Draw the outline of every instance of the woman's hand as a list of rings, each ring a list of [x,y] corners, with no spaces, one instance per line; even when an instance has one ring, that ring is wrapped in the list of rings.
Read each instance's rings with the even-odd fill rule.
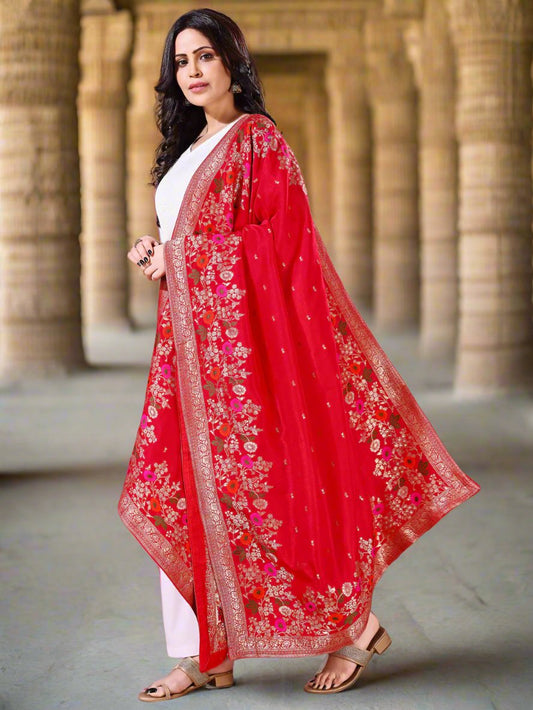
[[[154,238],[148,235],[146,235],[136,241],[132,248],[127,252],[127,258],[134,263],[143,268],[148,264],[153,253],[154,246],[159,243]]]
[[[166,271],[164,259],[164,244],[156,244],[154,248],[154,253],[148,264],[143,270],[145,275],[148,279],[155,280],[161,279],[165,275]]]
[[[163,245],[149,235],[145,235],[137,241],[127,254],[128,259],[139,266],[143,271],[144,275],[150,280],[156,280],[165,275],[165,268],[163,254]]]

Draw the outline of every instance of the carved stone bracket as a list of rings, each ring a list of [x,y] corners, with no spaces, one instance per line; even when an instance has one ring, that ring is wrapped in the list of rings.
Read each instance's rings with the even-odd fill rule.
[[[366,58],[368,70],[368,87],[371,99],[383,99],[415,94],[415,86],[413,69],[406,53],[403,34],[405,23],[378,15],[371,15],[365,25],[365,36]]]

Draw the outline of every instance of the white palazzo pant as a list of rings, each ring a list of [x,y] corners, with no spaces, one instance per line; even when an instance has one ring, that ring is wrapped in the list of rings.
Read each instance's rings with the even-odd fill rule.
[[[163,621],[168,655],[174,658],[179,658],[187,656],[195,656],[199,654],[199,629],[197,619],[193,610],[163,571],[160,568],[160,577]]]

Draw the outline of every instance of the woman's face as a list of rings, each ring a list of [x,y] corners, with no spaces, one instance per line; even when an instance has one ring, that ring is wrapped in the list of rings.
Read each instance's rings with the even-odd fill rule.
[[[187,100],[194,105],[209,109],[221,109],[234,107],[233,95],[230,91],[231,79],[229,72],[209,40],[199,31],[192,29],[185,29],[177,35],[175,42],[175,65],[177,82]]]

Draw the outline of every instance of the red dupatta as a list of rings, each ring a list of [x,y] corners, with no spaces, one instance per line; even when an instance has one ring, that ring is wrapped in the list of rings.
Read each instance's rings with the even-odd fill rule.
[[[203,670],[225,658],[316,655],[340,648],[360,636],[368,618],[374,586],[387,566],[449,511],[478,491],[478,486],[459,469],[349,299],[331,263],[312,220],[303,180],[293,153],[271,121],[260,115],[243,115],[206,158],[190,182],[170,242],[165,243],[166,281],[161,286],[157,332],[143,413],[119,507],[123,521],[197,612],[200,630],[200,662]]]

